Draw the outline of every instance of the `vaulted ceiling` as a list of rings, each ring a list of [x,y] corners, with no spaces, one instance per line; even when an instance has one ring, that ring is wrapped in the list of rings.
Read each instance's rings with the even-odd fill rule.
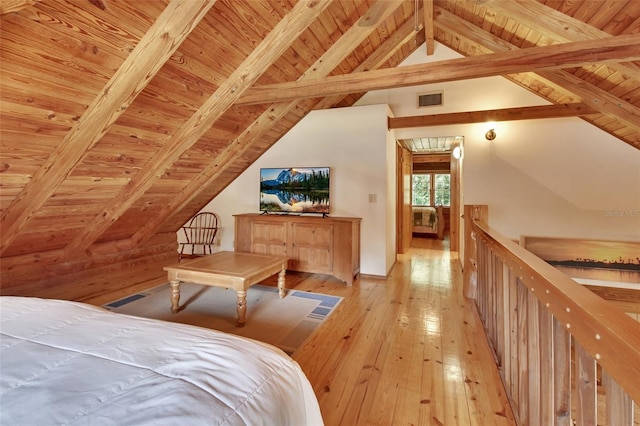
[[[71,270],[108,262],[94,259],[154,254],[175,245],[175,232],[312,109],[351,106],[368,90],[501,75],[552,102],[552,106],[494,111],[467,111],[456,114],[396,118],[391,127],[576,115],[640,150],[640,2],[591,0],[340,0],[170,0],[3,0],[1,7],[1,75],[0,250],[3,275],[40,262]],[[424,43],[430,54],[436,41],[462,54],[466,58],[407,67],[396,66]]]

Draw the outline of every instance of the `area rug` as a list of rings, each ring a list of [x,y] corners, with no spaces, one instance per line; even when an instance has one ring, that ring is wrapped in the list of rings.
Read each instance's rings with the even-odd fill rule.
[[[341,297],[288,289],[285,298],[279,299],[277,287],[254,285],[247,292],[247,313],[245,327],[236,327],[236,292],[232,290],[187,283],[182,283],[180,287],[180,302],[181,310],[175,314],[171,313],[171,286],[167,283],[133,295],[108,303],[102,307],[114,312],[200,326],[247,337],[274,345],[291,355],[327,317],[340,304]]]

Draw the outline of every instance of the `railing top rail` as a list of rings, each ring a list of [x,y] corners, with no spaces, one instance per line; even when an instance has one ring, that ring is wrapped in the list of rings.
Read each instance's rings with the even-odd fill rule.
[[[633,400],[640,401],[640,324],[614,305],[598,296],[546,262],[485,224],[475,221],[472,226],[476,232],[476,238],[483,238],[499,259],[511,269],[520,280],[570,332],[574,337],[608,372],[625,390]]]

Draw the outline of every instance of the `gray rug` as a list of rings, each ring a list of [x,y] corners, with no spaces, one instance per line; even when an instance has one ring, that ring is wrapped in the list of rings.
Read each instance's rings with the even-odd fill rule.
[[[294,290],[289,290],[283,299],[278,298],[278,288],[254,284],[247,292],[247,313],[245,327],[236,327],[236,292],[232,290],[199,285],[190,283],[183,283],[180,287],[180,302],[181,310],[175,314],[171,313],[170,287],[168,283],[106,304],[104,308],[119,313],[188,324],[209,328],[242,336],[269,343],[280,348],[291,355],[327,317],[340,303],[341,297]]]

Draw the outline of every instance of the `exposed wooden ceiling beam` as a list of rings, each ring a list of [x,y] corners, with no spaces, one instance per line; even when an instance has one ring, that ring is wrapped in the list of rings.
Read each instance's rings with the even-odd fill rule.
[[[583,102],[599,112],[614,118],[637,130],[640,125],[640,108],[622,99],[563,70],[553,70],[549,71],[541,70],[534,73],[534,78],[545,81],[550,85],[581,98]],[[517,47],[504,40],[500,39],[464,20],[440,8],[436,8],[435,24],[444,30],[471,43],[479,52],[503,52],[517,50]]]
[[[310,81],[275,84],[254,87],[238,100],[238,104],[247,104],[280,102],[306,98],[324,97],[330,95],[364,92],[374,90],[393,88],[502,75],[524,72],[584,66],[592,64],[640,60],[640,34],[632,34],[596,40],[592,40],[516,50],[415,65],[334,76]],[[478,66],[478,61],[482,61],[482,65]]]
[[[433,0],[423,0],[424,29],[425,33],[426,49],[427,55],[433,55],[435,51],[435,37],[433,17]]]
[[[25,187],[4,212],[0,221],[0,253],[5,253],[8,247],[34,214],[49,198],[91,148],[96,144],[147,85],[211,8],[216,0],[173,0],[164,10],[102,90],[31,179]]]
[[[196,143],[240,96],[248,88],[276,61],[315,19],[331,4],[332,0],[319,0],[312,2],[300,2],[288,13],[247,57],[242,63],[218,88],[213,94],[162,147],[154,156],[145,168],[136,174],[128,185],[112,198],[92,223],[76,234],[73,240],[66,248],[67,256],[72,257],[81,256],[88,247],[95,241],[123,214],[180,158],[182,154]]]
[[[0,15],[2,15],[13,12],[16,12],[24,8],[35,4],[41,0],[3,0],[0,4]]]
[[[353,72],[360,72],[370,70],[377,69],[387,62],[391,57],[407,43],[416,39],[417,34],[415,28],[415,21],[412,19],[407,21],[396,31],[374,52],[365,59]],[[315,110],[330,108],[337,104],[345,96],[341,95],[334,95],[323,98],[319,103],[314,106]]]
[[[201,190],[215,181],[231,166],[236,158],[240,157],[253,147],[254,143],[277,122],[297,106],[297,102],[281,103],[273,105],[262,114],[233,141],[204,169],[181,192],[179,196],[174,196],[154,217],[138,230],[131,240],[134,246],[151,238],[158,228],[174,213],[185,207]],[[403,0],[378,0],[356,23],[313,64],[309,68],[300,79],[309,79],[327,75],[337,66],[365,39],[375,30],[378,25],[391,15],[401,4]]]
[[[486,8],[531,28],[538,32],[547,36],[559,43],[571,42],[592,39],[602,39],[611,37],[610,34],[534,0],[522,0],[516,1],[490,0],[482,4]],[[613,69],[618,71],[640,81],[640,66],[632,63],[613,63],[608,66]],[[546,17],[542,22],[540,16]]]
[[[599,112],[582,103],[574,103],[570,104],[563,104],[525,107],[466,112],[402,117],[388,117],[388,124],[389,129],[446,125],[477,123],[493,121],[497,122],[502,121],[506,121],[571,117],[598,113]]]
[[[558,71],[539,71],[538,75],[547,80],[580,97],[584,103],[589,105],[594,109],[600,112],[616,119],[627,126],[640,132],[640,108],[612,94],[608,91],[597,86],[587,83],[580,78],[570,73]]]

